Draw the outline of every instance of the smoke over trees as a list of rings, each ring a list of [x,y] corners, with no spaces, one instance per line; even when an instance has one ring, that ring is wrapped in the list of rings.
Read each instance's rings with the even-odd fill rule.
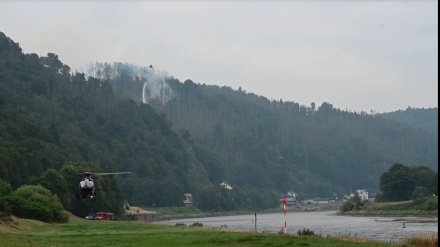
[[[173,91],[166,82],[166,79],[171,77],[167,73],[157,70],[152,66],[146,67],[141,67],[131,64],[118,62],[110,63],[105,62],[105,63],[96,62],[89,64],[87,71],[87,75],[91,77],[97,78],[103,81],[109,81],[114,89],[115,93],[124,98],[129,98],[139,103],[140,102],[147,104],[154,100],[164,104],[174,97],[174,93]]]

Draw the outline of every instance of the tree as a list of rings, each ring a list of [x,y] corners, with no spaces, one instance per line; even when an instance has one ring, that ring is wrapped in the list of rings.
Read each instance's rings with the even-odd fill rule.
[[[428,188],[433,194],[438,195],[438,171],[436,171],[434,175],[433,173],[431,177],[429,180],[429,188]]]
[[[11,194],[12,190],[12,188],[10,184],[0,179],[0,217],[10,215],[11,211],[11,207],[8,201],[7,200],[8,196]]]
[[[401,201],[410,200],[415,187],[415,183],[414,179],[411,175],[409,168],[399,163],[395,163],[389,170],[381,175],[380,180],[380,188],[382,192],[382,199],[388,201]]]
[[[51,191],[54,195],[58,196],[58,197],[64,206],[64,207],[68,207],[70,204],[70,200],[68,192],[68,185],[65,179],[62,174],[54,169],[49,169],[44,172],[36,182],[36,183],[41,185],[45,188]]]
[[[414,167],[409,167],[410,169],[411,175],[414,179],[415,185],[427,188],[429,191],[430,185],[430,183],[434,182],[430,178],[435,174],[434,170],[428,167],[424,166],[412,166]]]
[[[0,197],[5,197],[9,195],[12,191],[12,188],[10,184],[1,179],[0,180]]]
[[[66,70],[68,68],[63,67],[63,63],[58,59],[58,55],[57,55],[53,53],[49,53],[48,52],[47,57],[42,57],[40,58],[42,63],[45,67],[48,67],[51,71],[55,73],[59,73],[62,72],[62,69]],[[66,72],[65,70],[64,73]],[[70,68],[69,69],[70,71]]]
[[[208,187],[200,190],[200,192],[196,195],[195,200],[195,204],[199,209],[204,210],[215,211],[219,211],[220,209],[219,195],[217,194],[219,193],[217,189],[213,187]]]
[[[412,199],[417,201],[421,201],[422,200],[428,196],[430,195],[430,194],[427,188],[420,186],[416,186],[414,191],[412,195]]]
[[[347,201],[343,203],[339,210],[343,213],[346,212],[360,209],[364,206],[365,202],[364,203],[358,193],[354,193],[354,196]]]

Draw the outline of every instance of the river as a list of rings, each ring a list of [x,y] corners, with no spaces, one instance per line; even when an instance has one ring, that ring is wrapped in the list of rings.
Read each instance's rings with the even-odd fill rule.
[[[242,215],[180,219],[161,221],[160,223],[175,225],[177,223],[182,223],[188,225],[198,222],[203,224],[204,226],[219,227],[225,226],[229,229],[233,229],[251,231],[277,233],[283,231],[284,221],[287,225],[286,229],[288,234],[296,235],[299,230],[308,229],[322,236],[332,236],[336,237],[355,236],[366,239],[376,240],[384,242],[396,242],[414,235],[427,234],[438,234],[438,218],[406,217],[377,217],[355,216],[344,216],[336,215],[336,211],[313,211],[311,212],[287,212],[286,217],[282,212],[278,213],[258,214]]]

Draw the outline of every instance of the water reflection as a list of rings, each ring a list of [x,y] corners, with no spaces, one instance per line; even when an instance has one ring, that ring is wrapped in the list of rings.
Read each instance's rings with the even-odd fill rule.
[[[182,223],[189,225],[195,222],[199,222],[206,226],[218,227],[225,226],[231,229],[237,229],[242,230],[264,232],[277,233],[281,232],[285,221],[287,222],[287,233],[296,235],[299,230],[308,229],[322,236],[355,236],[363,238],[388,242],[395,242],[412,236],[416,234],[438,234],[438,218],[432,219],[413,217],[362,217],[342,216],[336,215],[335,211],[325,211],[315,212],[288,212],[285,217],[282,212],[278,213],[264,214],[257,214],[255,223],[255,214],[245,215],[183,219],[163,221],[161,223],[170,224]]]

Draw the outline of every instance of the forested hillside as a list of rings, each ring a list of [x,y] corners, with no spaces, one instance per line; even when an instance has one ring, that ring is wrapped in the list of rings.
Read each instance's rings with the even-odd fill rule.
[[[340,192],[354,188],[365,188],[373,192],[377,187],[377,179],[380,174],[396,161],[406,164],[425,164],[436,169],[438,161],[438,136],[409,126],[374,117],[365,113],[352,113],[333,108],[331,104],[325,103],[318,107],[313,104],[308,107],[292,102],[270,101],[263,97],[227,88],[199,85],[189,81],[182,84],[174,80],[170,82],[178,97],[168,103],[164,109],[176,128],[188,129],[198,143],[217,153],[226,159],[233,169],[226,168],[222,171],[236,183],[246,183],[255,186],[269,187],[279,190],[294,190],[300,193],[319,195],[327,188]],[[284,157],[284,162],[280,162],[279,157]]]
[[[400,110],[387,113],[383,113],[378,115],[384,118],[398,122],[404,123],[414,127],[422,129],[430,133],[438,134],[438,108],[419,109],[415,108],[408,107],[408,108],[404,110]]]
[[[157,110],[163,112],[172,122],[172,127],[187,140],[216,154],[221,160],[210,160],[212,156],[204,156],[203,164],[214,184],[225,180],[239,186],[257,188],[268,188],[279,193],[293,190],[303,196],[333,196],[333,191],[340,195],[356,188],[363,188],[377,192],[379,176],[393,164],[397,162],[410,165],[425,165],[437,169],[438,157],[438,136],[432,133],[407,124],[364,112],[351,112],[335,109],[329,102],[317,107],[313,102],[309,107],[294,102],[270,101],[264,97],[227,87],[211,86],[190,81],[182,82],[170,76],[153,77],[154,67],[141,69],[134,65],[122,64],[98,64],[91,66],[90,71],[110,79],[113,85],[132,85],[126,89],[119,86],[115,93],[127,96],[127,92],[140,91],[133,99],[149,103]],[[145,86],[155,85],[156,91],[153,95]],[[124,81],[115,76],[114,70],[125,76]],[[426,118],[431,119],[434,112],[426,112]],[[131,78],[132,83],[126,83],[127,78]]]
[[[301,197],[331,197],[348,193],[352,189],[364,188],[370,191],[379,190],[379,176],[395,163],[410,165],[424,165],[438,169],[438,136],[421,129],[364,113],[342,111],[329,104],[303,106],[294,102],[270,101],[264,97],[227,87],[209,86],[188,80],[183,82],[151,67],[143,68],[121,63],[97,63],[88,70],[89,74],[73,73],[53,52],[41,57],[35,54],[24,54],[17,43],[0,32],[0,178],[17,188],[25,184],[41,184],[61,198],[64,207],[79,214],[87,213],[90,207],[116,211],[122,200],[140,206],[183,206],[183,193],[192,193],[197,207],[208,210],[258,209],[277,206],[278,194],[294,191]],[[133,173],[119,177],[96,178],[97,184],[103,188],[100,201],[95,204],[74,201],[75,189],[81,176],[76,173],[86,170],[94,172],[129,171]],[[222,189],[219,184],[225,181],[232,185],[232,190]]]

